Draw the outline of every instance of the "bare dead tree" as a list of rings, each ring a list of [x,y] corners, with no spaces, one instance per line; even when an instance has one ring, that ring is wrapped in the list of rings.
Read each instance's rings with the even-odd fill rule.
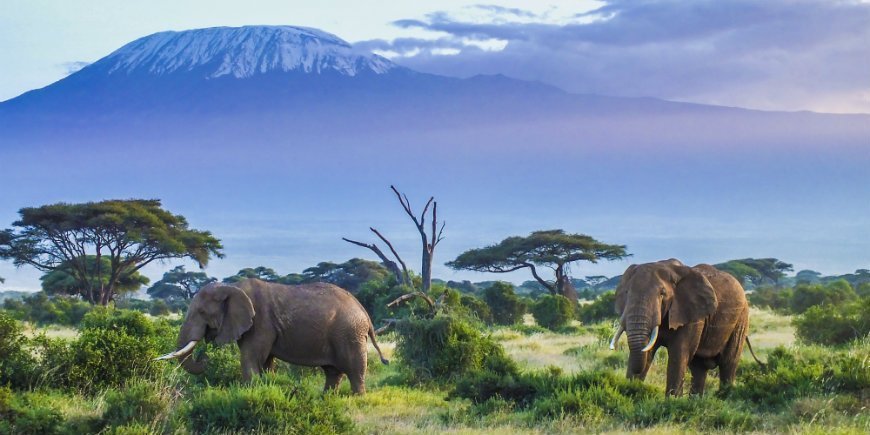
[[[373,243],[370,244],[346,238],[341,238],[346,242],[372,250],[381,260],[385,267],[392,272],[397,281],[405,285],[410,285],[410,275],[404,262],[395,250],[390,242],[379,232],[374,227],[369,229],[376,234],[380,239],[386,243],[390,250],[402,267],[401,271],[396,262],[389,259],[377,245]]]
[[[440,228],[438,228],[437,213],[437,201],[432,197],[427,201],[419,218],[414,213],[411,208],[410,202],[406,195],[402,194],[391,184],[391,188],[405,211],[416,226],[421,237],[422,245],[422,263],[421,267],[422,287],[422,292],[427,294],[431,286],[432,263],[434,258],[434,252],[437,245],[443,238],[443,232],[446,222],[442,222]],[[431,235],[427,235],[426,230],[426,216],[430,206],[432,207],[431,218]]]

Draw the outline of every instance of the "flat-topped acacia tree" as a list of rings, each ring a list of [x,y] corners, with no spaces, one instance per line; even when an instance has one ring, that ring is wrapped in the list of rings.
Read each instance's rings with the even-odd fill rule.
[[[87,292],[86,300],[93,304],[106,305],[114,298],[120,277],[134,272],[155,261],[189,258],[204,267],[212,256],[222,257],[222,244],[210,232],[190,229],[185,218],[163,209],[159,200],[130,199],[126,200],[109,200],[76,204],[60,203],[31,208],[24,208],[19,211],[20,219],[12,224],[12,228],[0,231],[0,258],[11,259],[16,266],[29,265],[47,273],[63,267],[71,274],[83,289],[98,288],[99,292]],[[109,259],[108,279],[102,280],[103,256]],[[93,257],[97,270],[89,270],[89,259]]]
[[[534,279],[546,288],[552,295],[560,294],[576,302],[577,298],[576,292],[571,285],[566,269],[569,264],[578,261],[587,261],[594,263],[600,260],[617,260],[629,256],[624,245],[614,245],[602,243],[587,235],[565,233],[562,229],[536,231],[525,237],[516,236],[507,238],[494,245],[468,250],[445,265],[458,270],[469,270],[481,272],[504,273],[525,269],[529,269]],[[538,270],[539,266],[554,270],[555,281],[548,281],[541,277]]]

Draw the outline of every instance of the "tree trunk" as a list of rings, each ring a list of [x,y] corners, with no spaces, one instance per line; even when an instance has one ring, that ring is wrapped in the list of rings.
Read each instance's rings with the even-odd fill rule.
[[[427,294],[431,287],[431,273],[433,257],[433,252],[429,248],[429,246],[424,245],[422,256],[421,277],[422,275],[422,291]]]

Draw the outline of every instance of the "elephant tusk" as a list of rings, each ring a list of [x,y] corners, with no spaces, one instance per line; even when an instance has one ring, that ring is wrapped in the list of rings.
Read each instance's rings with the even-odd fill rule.
[[[609,346],[610,350],[615,350],[616,346],[617,343],[622,334],[625,330],[624,326],[620,323],[620,324],[614,336],[611,341]]]
[[[168,353],[159,357],[153,359],[153,361],[172,359],[177,358],[185,354],[186,354],[194,348],[198,341],[196,340],[192,340],[186,345],[182,348],[174,352]]]
[[[642,352],[646,352],[652,349],[655,344],[657,340],[659,330],[659,326],[655,326],[650,335],[650,338],[648,343],[642,350]]]

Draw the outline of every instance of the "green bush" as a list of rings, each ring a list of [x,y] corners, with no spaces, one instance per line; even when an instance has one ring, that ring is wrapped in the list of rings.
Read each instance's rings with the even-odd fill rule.
[[[4,308],[13,315],[16,319],[41,325],[56,324],[71,326],[77,326],[86,314],[92,309],[91,305],[78,299],[62,296],[49,297],[44,292],[38,292],[31,295],[25,296],[19,301],[11,299],[4,301]]]
[[[37,393],[15,394],[8,388],[0,387],[0,434],[23,434],[48,435],[62,433],[61,426],[63,419],[61,412],[53,406],[49,405],[42,395]]]
[[[790,313],[791,300],[794,294],[792,288],[764,287],[760,287],[755,289],[752,293],[748,294],[748,299],[750,304],[761,308],[768,308],[777,312],[786,313]]]
[[[353,423],[345,414],[340,404],[332,394],[324,395],[312,388],[300,388],[292,389],[285,386],[260,383],[249,386],[234,386],[227,388],[207,388],[191,400],[184,411],[189,429],[196,433],[223,433],[259,431],[267,430],[273,433],[315,433],[319,434],[348,433],[354,430]]]
[[[35,360],[28,348],[28,340],[24,335],[20,323],[3,312],[0,312],[0,386],[9,385],[17,389],[23,389],[30,385],[36,374],[35,368]]]
[[[845,303],[856,300],[858,297],[851,285],[845,279],[839,279],[828,283],[824,285],[820,284],[812,284],[802,283],[795,286],[793,290],[793,295],[790,302],[790,308],[793,314],[802,314],[812,306],[839,306]]]
[[[474,316],[486,325],[492,325],[494,322],[492,312],[485,302],[481,299],[469,294],[463,294],[460,299],[460,304],[464,307]]]
[[[609,291],[600,295],[596,300],[591,303],[579,306],[578,317],[584,324],[596,323],[606,320],[618,319],[618,315],[615,311],[615,292]]]
[[[412,376],[418,381],[441,380],[451,380],[470,372],[483,369],[496,370],[513,370],[513,362],[508,359],[500,345],[490,338],[482,335],[479,330],[466,320],[451,316],[441,316],[431,319],[406,319],[396,323],[396,328],[398,340],[396,350],[399,357],[412,372]]]
[[[802,341],[809,343],[828,345],[844,344],[853,340],[867,336],[870,331],[870,299],[865,299],[841,306],[837,310],[829,307],[814,306],[809,308],[801,315],[793,319],[797,335]]]
[[[526,306],[520,298],[515,293],[513,285],[500,281],[485,289],[483,299],[490,309],[494,323],[502,325],[512,325],[521,322],[522,318],[526,311]]]
[[[121,426],[136,423],[149,424],[162,413],[166,411],[167,405],[166,399],[160,396],[159,392],[153,384],[140,382],[133,384],[122,390],[109,390],[105,395],[106,408],[103,414],[103,420],[107,426]]]
[[[562,295],[545,295],[537,300],[532,307],[532,313],[537,323],[542,326],[551,330],[556,330],[565,326],[574,318],[574,304]]]
[[[811,347],[788,349],[781,347],[774,349],[768,356],[766,366],[751,364],[741,366],[737,382],[728,394],[734,398],[770,408],[776,408],[786,404],[799,397],[837,393],[861,395],[863,391],[870,389],[870,370],[867,370],[866,361],[870,359],[870,350],[864,345],[850,350],[832,350],[831,348]]]

